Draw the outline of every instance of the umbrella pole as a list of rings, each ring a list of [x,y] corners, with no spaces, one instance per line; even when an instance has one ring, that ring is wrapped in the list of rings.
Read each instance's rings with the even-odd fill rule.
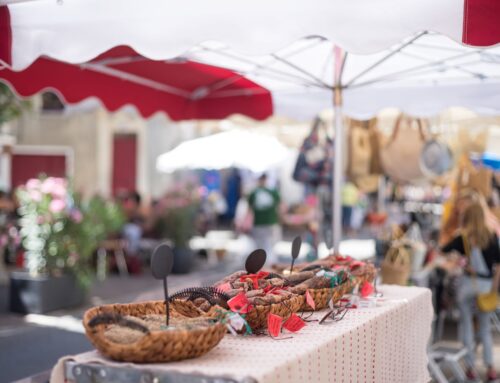
[[[341,99],[341,90],[337,86],[334,93],[334,113],[335,125],[334,146],[333,150],[334,156],[333,183],[332,187],[333,193],[332,207],[333,241],[333,249],[335,252],[339,252],[339,247],[342,237],[342,221],[341,194],[343,182],[343,146],[342,144],[344,140],[343,135],[343,125]]]
[[[332,199],[333,250],[339,253],[339,247],[342,237],[342,216],[341,195],[343,183],[343,151],[344,133],[342,113],[342,91],[341,80],[343,68],[345,61],[345,56],[341,48],[334,46],[334,53],[335,61],[334,70],[334,82],[335,80],[333,99],[335,124],[334,147],[334,165],[332,181],[333,198]]]

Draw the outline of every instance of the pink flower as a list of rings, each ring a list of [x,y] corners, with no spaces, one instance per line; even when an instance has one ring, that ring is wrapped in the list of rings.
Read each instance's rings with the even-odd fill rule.
[[[55,199],[50,202],[49,207],[50,212],[55,213],[53,214],[59,213],[65,209],[66,205],[65,201],[60,199]]]
[[[39,188],[41,184],[40,180],[36,179],[29,179],[26,184],[26,188],[27,190],[31,190],[38,189]]]
[[[51,193],[53,197],[58,198],[65,198],[67,193],[67,189],[66,189],[65,185],[56,183],[53,188]]]
[[[39,190],[33,189],[27,189],[29,190],[28,192],[31,199],[36,202],[40,202],[42,199],[42,195]]]
[[[61,198],[65,197],[66,193],[66,180],[61,178],[49,177],[45,179],[41,185],[41,189],[42,193],[48,194],[52,194],[55,198]]]
[[[55,184],[55,181],[54,177],[48,177],[41,183],[41,187],[40,188],[43,194],[49,194],[51,193],[53,189]]]
[[[83,217],[83,216],[80,210],[76,209],[73,209],[70,214],[70,217],[74,222],[79,223],[82,221]]]

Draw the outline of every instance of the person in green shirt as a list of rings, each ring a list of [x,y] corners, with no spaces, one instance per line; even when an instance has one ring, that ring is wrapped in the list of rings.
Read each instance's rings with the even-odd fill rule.
[[[252,234],[258,248],[262,248],[266,251],[268,259],[273,263],[273,246],[279,239],[280,234],[279,217],[279,208],[281,199],[277,190],[271,189],[266,186],[267,180],[267,176],[264,174],[259,178],[257,187],[251,192],[248,198],[249,206],[254,215]]]

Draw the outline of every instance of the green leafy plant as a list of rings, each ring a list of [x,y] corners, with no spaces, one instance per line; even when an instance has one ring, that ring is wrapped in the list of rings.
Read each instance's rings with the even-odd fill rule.
[[[99,243],[110,234],[119,230],[124,222],[124,216],[120,207],[99,197],[95,197],[86,202],[73,192],[65,179],[49,177],[29,180],[25,186],[18,188],[17,193],[20,205],[19,209],[22,243],[25,250],[26,267],[32,275],[70,273],[74,275],[83,287],[88,287],[91,283],[93,272],[91,258]]]
[[[0,126],[4,123],[17,118],[21,115],[23,111],[29,109],[31,105],[30,101],[24,100],[20,100],[10,89],[6,84],[0,82]]]
[[[162,235],[172,240],[175,247],[188,247],[189,241],[196,232],[196,217],[199,209],[200,201],[200,196],[197,188],[193,185],[178,185],[173,189],[168,191],[161,203],[162,211],[162,217],[159,222]]]

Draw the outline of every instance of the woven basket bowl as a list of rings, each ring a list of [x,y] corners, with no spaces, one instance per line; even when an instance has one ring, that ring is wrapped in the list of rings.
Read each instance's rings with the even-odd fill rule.
[[[304,300],[304,296],[296,295],[282,302],[269,305],[259,305],[255,306],[246,314],[245,319],[253,331],[256,330],[267,328],[267,319],[269,314],[274,314],[286,319],[293,313],[299,312]]]
[[[373,264],[369,263],[368,263],[359,268],[354,270],[351,272],[354,277],[355,281],[355,284],[361,284],[365,282],[373,283],[377,275],[377,270]]]
[[[146,334],[134,343],[124,344],[112,342],[105,335],[106,325],[89,326],[89,320],[98,315],[112,313],[139,317],[152,314],[166,314],[164,301],[152,301],[143,303],[106,305],[88,309],[84,315],[83,322],[87,336],[95,347],[104,355],[114,360],[128,362],[143,363],[166,362],[198,357],[208,352],[220,342],[226,332],[226,327],[220,323],[215,323],[211,326],[189,330],[185,329],[164,331],[152,331]],[[185,305],[180,302],[176,302],[171,309],[171,317],[187,317],[178,313],[177,308],[182,307],[185,312],[195,312],[190,306],[191,302]]]
[[[302,305],[299,311],[318,311],[323,309],[327,307],[330,299],[332,299],[334,304],[340,301],[341,298],[346,294],[350,293],[354,285],[350,279],[333,288],[309,289],[308,290],[315,303],[315,310],[306,302],[304,294],[304,300]]]

